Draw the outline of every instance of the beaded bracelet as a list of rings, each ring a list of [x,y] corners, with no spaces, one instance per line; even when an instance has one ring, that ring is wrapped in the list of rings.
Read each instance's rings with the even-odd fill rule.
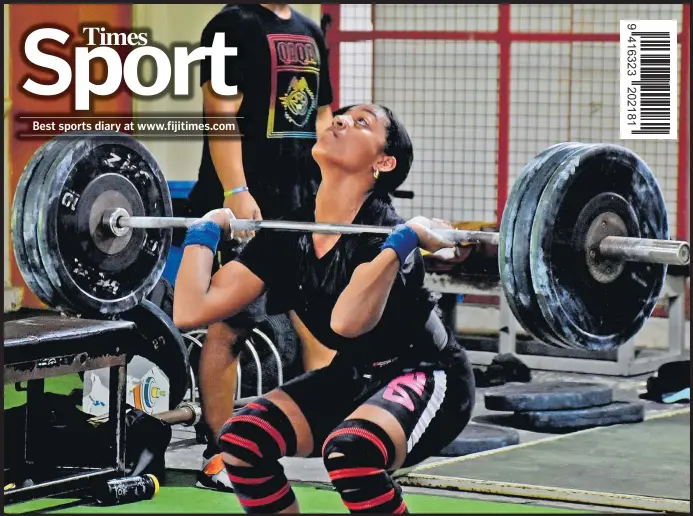
[[[249,191],[249,188],[246,186],[241,186],[228,190],[224,191],[224,198],[228,198],[229,196],[244,192]]]

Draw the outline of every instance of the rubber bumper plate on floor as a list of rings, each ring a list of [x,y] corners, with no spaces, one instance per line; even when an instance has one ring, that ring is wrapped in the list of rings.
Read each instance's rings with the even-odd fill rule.
[[[644,404],[639,402],[631,403],[617,402],[604,406],[573,410],[539,411],[519,412],[514,415],[524,428],[543,432],[575,430],[626,423],[638,423],[644,421]]]
[[[547,382],[530,384],[512,383],[488,392],[485,396],[485,407],[490,410],[523,412],[530,411],[557,411],[569,409],[577,409],[604,406],[612,402],[612,388],[604,385],[576,382]]]
[[[520,440],[519,433],[512,429],[502,428],[486,425],[470,423],[464,430],[455,440],[440,451],[439,456],[452,457],[457,457],[518,444]]]

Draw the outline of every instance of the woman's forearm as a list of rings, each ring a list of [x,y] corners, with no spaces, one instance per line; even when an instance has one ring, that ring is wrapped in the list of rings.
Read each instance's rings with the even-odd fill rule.
[[[176,287],[174,291],[174,303],[173,307],[174,323],[179,327],[187,327],[196,320],[200,318],[200,314],[205,312],[205,297],[209,291],[214,255],[211,249],[201,245],[189,245],[185,247],[176,278]]]
[[[333,310],[331,320],[331,328],[338,334],[348,338],[354,338],[373,329],[380,320],[384,311],[391,289],[400,267],[400,262],[396,253],[391,249],[384,249],[375,259],[370,262],[359,265],[354,272],[348,285],[340,296]]]

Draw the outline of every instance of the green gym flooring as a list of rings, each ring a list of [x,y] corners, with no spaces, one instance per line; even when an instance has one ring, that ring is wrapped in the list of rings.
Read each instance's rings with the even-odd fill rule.
[[[44,391],[65,395],[70,394],[73,389],[82,389],[83,383],[78,374],[72,374],[46,379],[45,382]],[[4,387],[4,410],[22,405],[26,402],[26,392],[16,390],[14,384],[6,384]],[[26,388],[26,382],[22,383],[23,388]]]
[[[243,513],[235,495],[190,487],[163,487],[154,499],[113,507],[99,507],[88,502],[71,499],[42,499],[4,507],[6,514],[18,514],[36,512],[98,514],[129,513],[201,514],[224,513]],[[534,505],[479,501],[439,496],[412,494],[405,494],[405,499],[411,513],[470,514],[499,514],[578,513],[581,511],[542,507]],[[295,486],[294,490],[298,499],[301,512],[309,513],[348,514],[336,492],[308,486]]]
[[[235,495],[191,487],[195,476],[170,472],[167,482],[154,499],[113,507],[100,507],[87,499],[63,498],[46,498],[7,506],[3,508],[6,514],[46,513],[85,514],[143,513],[184,514],[243,513]],[[405,498],[411,513],[486,514],[551,514],[588,513],[591,511],[581,511],[556,507],[542,507],[539,502],[509,503],[448,496],[406,493]],[[331,489],[307,485],[293,484],[302,512],[310,513],[348,513],[337,494]],[[73,388],[80,388],[83,384],[77,375],[70,375],[45,380],[45,391],[69,395]],[[14,385],[10,384],[4,388],[4,409],[22,405],[26,400],[26,393],[15,390]]]

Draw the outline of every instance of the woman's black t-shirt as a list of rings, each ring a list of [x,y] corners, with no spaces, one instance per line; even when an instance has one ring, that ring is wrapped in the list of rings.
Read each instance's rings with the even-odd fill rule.
[[[336,350],[342,358],[348,358],[355,363],[368,364],[398,357],[408,362],[438,362],[442,359],[441,346],[454,353],[461,349],[448,332],[444,332],[442,346],[439,328],[443,328],[434,311],[435,301],[428,290],[423,287],[425,272],[423,259],[419,249],[412,253],[399,271],[393,285],[381,319],[371,331],[354,338],[346,338],[332,331],[330,324],[332,311],[340,295],[347,286],[356,267],[375,258],[380,252],[387,235],[369,234],[341,235],[336,244],[321,258],[317,259],[311,233],[268,230],[257,231],[255,237],[246,245],[238,260],[264,282],[268,292],[268,312],[294,310],[314,336],[327,347]],[[396,213],[393,207],[371,195],[363,204],[352,223],[391,227],[404,222]],[[285,220],[314,223],[314,201],[286,215]]]

